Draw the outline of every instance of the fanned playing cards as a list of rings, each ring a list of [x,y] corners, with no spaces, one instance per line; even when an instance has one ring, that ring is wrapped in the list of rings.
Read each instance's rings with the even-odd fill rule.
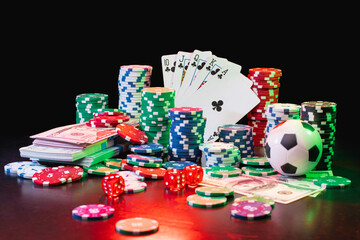
[[[204,136],[204,142],[212,142],[217,140],[217,127],[226,124],[234,124],[244,117],[247,113],[257,105],[260,101],[256,94],[251,90],[252,82],[245,76],[241,72],[241,66],[220,57],[213,55],[211,51],[203,51],[195,50],[192,52],[186,52],[180,51],[176,54],[165,55],[161,57],[164,87],[173,88],[176,90],[175,97],[175,107],[198,107],[203,109],[203,115],[207,120]]]

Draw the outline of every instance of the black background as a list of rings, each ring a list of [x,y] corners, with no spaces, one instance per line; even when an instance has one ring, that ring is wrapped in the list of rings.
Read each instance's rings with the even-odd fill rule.
[[[52,11],[32,12],[25,9],[8,18],[5,27],[3,37],[6,43],[3,45],[6,62],[3,66],[2,89],[3,106],[2,117],[2,135],[20,135],[27,136],[59,126],[75,123],[75,96],[80,93],[97,92],[109,94],[110,107],[117,107],[118,95],[117,78],[120,65],[129,64],[146,64],[153,65],[152,86],[162,86],[161,56],[176,53],[181,50],[191,52],[195,49],[212,51],[216,55],[227,59],[242,66],[242,73],[247,75],[249,67],[271,67],[283,69],[280,92],[279,102],[300,103],[304,101],[313,100],[335,101],[338,105],[337,143],[343,146],[355,145],[354,136],[358,131],[354,125],[359,92],[356,79],[360,70],[356,64],[358,47],[354,47],[356,32],[350,27],[353,15],[343,15],[340,20],[337,14],[342,9],[329,9],[299,6],[293,6],[288,12],[277,7],[260,9],[248,8],[244,9],[226,5],[222,6],[222,15],[216,15],[214,11],[204,11],[202,16],[187,12],[178,15],[172,10],[161,9],[160,13],[149,11],[149,6],[140,5],[135,12],[121,7],[110,12],[111,8],[94,10],[65,8],[61,11]]]

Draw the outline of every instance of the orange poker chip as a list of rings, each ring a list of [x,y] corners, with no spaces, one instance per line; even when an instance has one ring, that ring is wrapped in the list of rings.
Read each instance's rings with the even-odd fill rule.
[[[152,219],[139,217],[135,217],[137,218],[130,218],[121,220],[117,222],[115,226],[117,232],[122,234],[129,235],[141,235],[150,234],[158,231],[159,227],[159,225],[158,221]]]

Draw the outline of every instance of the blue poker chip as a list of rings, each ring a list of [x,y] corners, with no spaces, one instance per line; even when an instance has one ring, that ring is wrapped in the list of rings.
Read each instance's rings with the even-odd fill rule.
[[[135,153],[155,153],[162,152],[164,148],[164,146],[160,144],[156,143],[149,143],[141,145],[136,145],[130,146],[130,150]]]
[[[192,155],[196,155],[202,152],[201,151],[199,148],[186,150],[184,149],[180,149],[169,147],[168,146],[169,152],[171,152],[175,154],[179,154],[179,155],[183,153],[184,154]]]
[[[200,139],[193,139],[195,140],[188,139],[184,140],[181,138],[174,138],[170,137],[169,139],[169,143],[170,142],[177,144],[194,144],[192,145],[196,144],[198,145],[202,143],[204,141]]]
[[[169,147],[175,148],[178,149],[197,149],[199,148],[199,144],[180,144],[174,143],[170,141],[169,143]]]
[[[161,166],[167,169],[178,169],[183,170],[186,166],[191,165],[197,165],[193,162],[189,161],[168,161],[170,162],[166,162]]]

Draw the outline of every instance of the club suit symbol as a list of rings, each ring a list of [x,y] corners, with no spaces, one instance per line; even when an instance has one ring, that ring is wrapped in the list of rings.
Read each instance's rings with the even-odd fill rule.
[[[219,112],[222,111],[222,107],[221,106],[223,105],[223,101],[221,100],[217,101],[214,101],[212,102],[213,110],[215,110]]]
[[[169,70],[171,69],[167,66],[165,70],[167,72],[171,71]]]
[[[176,61],[174,61],[173,66],[171,68],[171,72],[174,72],[175,70]]]
[[[218,69],[211,71],[211,74],[214,75],[220,71],[219,67]]]
[[[204,62],[203,62],[197,66],[197,69],[200,70],[204,67],[206,63]]]
[[[191,65],[191,66],[196,67],[196,61],[194,61]]]

